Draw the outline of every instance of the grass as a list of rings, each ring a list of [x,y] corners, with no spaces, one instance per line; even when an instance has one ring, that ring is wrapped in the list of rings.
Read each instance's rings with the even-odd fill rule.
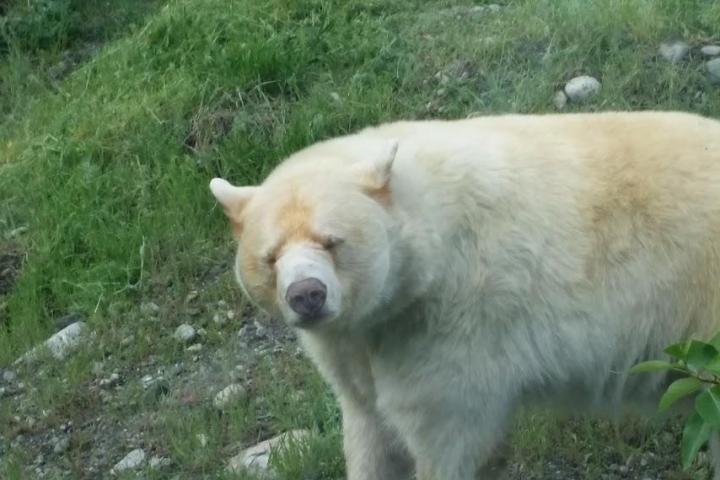
[[[238,183],[255,183],[287,154],[310,143],[373,123],[398,118],[459,117],[477,113],[553,111],[552,96],[572,75],[591,74],[602,80],[602,92],[589,103],[569,106],[568,110],[680,109],[720,117],[720,90],[711,84],[694,49],[688,61],[673,65],[656,56],[659,42],[680,37],[694,45],[720,40],[720,3],[702,0],[511,1],[497,12],[472,13],[470,1],[288,0],[247,1],[207,0],[84,2],[77,0],[17,1],[10,3],[0,25],[0,258],[19,272],[6,293],[0,290],[0,366],[9,365],[17,356],[52,333],[56,317],[79,312],[97,333],[97,340],[82,353],[41,372],[32,401],[35,410],[49,412],[39,431],[99,411],[120,418],[137,408],[151,420],[143,431],[153,448],[171,458],[178,471],[217,477],[234,444],[303,426],[321,433],[306,451],[276,459],[282,478],[334,479],[341,476],[338,415],[333,399],[306,361],[282,356],[275,366],[257,366],[256,389],[248,403],[220,418],[211,408],[141,402],[142,392],[123,388],[125,406],[106,407],[101,398],[85,397],[95,361],[130,378],[149,357],[164,365],[188,358],[168,334],[182,319],[212,316],[209,305],[222,299],[239,306],[243,302],[227,269],[233,251],[225,222],[207,190],[208,179],[218,174]],[[578,463],[576,441],[567,440],[571,431],[594,456],[580,478],[594,478],[608,458],[603,441],[619,446],[629,443],[592,424],[558,424],[548,417],[528,415],[518,428],[519,460],[540,469],[550,456]],[[26,452],[5,448],[0,477],[21,478],[26,464]],[[205,349],[222,348],[227,342],[228,330],[206,321]],[[161,306],[156,318],[143,313],[140,306],[151,299]],[[15,423],[12,412],[0,407],[0,427]],[[65,457],[81,466],[83,448],[71,448]],[[209,448],[198,449],[196,433],[207,434]],[[185,300],[193,289],[199,291],[198,308]],[[305,392],[306,398],[292,400],[295,390]],[[636,429],[647,437],[648,425]]]

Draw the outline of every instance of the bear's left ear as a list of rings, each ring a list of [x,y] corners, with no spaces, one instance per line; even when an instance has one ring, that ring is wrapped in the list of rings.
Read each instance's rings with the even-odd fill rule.
[[[362,162],[355,166],[363,188],[370,194],[382,192],[388,190],[389,182],[391,177],[393,164],[396,157],[399,144],[398,140],[392,139],[384,145],[379,155],[367,162]]]
[[[242,213],[246,205],[260,187],[254,186],[235,186],[223,179],[214,177],[211,181],[209,186],[218,203],[222,206],[226,215],[230,220],[232,224],[235,236],[238,238],[242,230]]]

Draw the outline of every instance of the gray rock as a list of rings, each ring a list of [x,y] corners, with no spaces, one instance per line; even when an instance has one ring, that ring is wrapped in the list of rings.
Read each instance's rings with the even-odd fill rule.
[[[715,83],[720,83],[720,58],[717,58],[706,62],[706,67],[710,75],[711,80]]]
[[[256,474],[269,473],[269,459],[271,451],[287,447],[290,442],[300,442],[308,436],[310,432],[306,430],[296,430],[284,433],[270,439],[262,442],[241,452],[229,461],[227,468],[230,472],[241,473],[244,471],[249,471]]]
[[[553,104],[557,110],[561,110],[565,108],[566,104],[567,104],[568,98],[564,91],[557,91],[553,98]]]
[[[76,322],[66,327],[53,335],[44,342],[41,347],[47,348],[52,356],[58,360],[62,360],[76,348],[80,345],[86,334],[87,327],[84,322]],[[30,362],[36,360],[41,349],[36,347],[25,354],[16,360],[16,364],[22,362]]]
[[[195,328],[188,324],[182,324],[178,326],[174,333],[174,338],[180,342],[185,343],[190,343],[196,338],[197,334]]]
[[[234,403],[244,400],[247,396],[247,390],[240,384],[234,383],[229,385],[219,392],[216,395],[213,401],[213,404],[217,409],[222,410]]]
[[[706,45],[701,48],[701,53],[704,55],[712,57],[716,56],[720,56],[720,45]]]
[[[170,464],[170,460],[166,458],[162,457],[156,455],[150,458],[149,463],[150,468],[155,469],[159,469],[169,465]]]
[[[15,372],[11,370],[5,370],[4,372],[3,370],[2,378],[4,382],[10,383],[14,382],[17,378],[17,376]]]
[[[672,63],[678,63],[687,57],[690,49],[688,44],[683,41],[677,41],[673,42],[666,42],[661,44],[659,48],[659,53],[663,58]]]
[[[143,315],[150,316],[154,316],[158,314],[160,310],[160,308],[156,303],[152,302],[146,302],[141,305],[140,310]]]
[[[111,474],[117,474],[127,470],[133,470],[138,468],[142,466],[145,461],[146,455],[143,449],[135,449],[130,452],[111,469]]]
[[[68,438],[66,437],[62,437],[58,439],[57,438],[53,446],[53,452],[57,454],[60,454],[64,452],[69,448],[70,442]]]
[[[570,101],[575,102],[583,102],[596,95],[601,89],[601,84],[597,79],[591,76],[583,75],[584,76],[579,76],[572,79],[565,85],[564,91]]]

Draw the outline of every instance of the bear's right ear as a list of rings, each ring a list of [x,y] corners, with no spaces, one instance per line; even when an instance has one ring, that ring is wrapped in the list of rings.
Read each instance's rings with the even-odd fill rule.
[[[225,180],[220,178],[213,178],[210,183],[210,188],[217,201],[223,208],[225,213],[232,223],[234,235],[239,238],[242,229],[242,213],[247,203],[257,191],[259,187],[255,186],[248,186],[238,187],[231,184]]]
[[[384,201],[388,201],[390,193],[389,188],[393,165],[397,152],[399,144],[396,139],[392,139],[385,144],[382,149],[376,157],[367,162],[362,162],[355,165],[356,173],[363,188],[367,193]]]

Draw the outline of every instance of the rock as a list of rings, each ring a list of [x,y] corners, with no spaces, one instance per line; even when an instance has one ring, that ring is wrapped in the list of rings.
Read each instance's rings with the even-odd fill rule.
[[[553,104],[557,110],[561,110],[564,109],[567,103],[568,99],[564,91],[560,90],[561,91],[557,91],[553,98]]]
[[[120,377],[118,373],[114,372],[107,378],[100,380],[99,385],[100,387],[109,388],[114,386],[118,384],[120,379]]]
[[[151,302],[146,302],[141,305],[140,310],[143,315],[148,316],[154,316],[158,314],[161,308],[155,303],[150,301]]]
[[[237,456],[231,458],[226,468],[232,472],[240,473],[244,470],[258,474],[268,472],[270,452],[273,450],[286,447],[290,442],[299,442],[308,436],[310,432],[306,430],[293,430],[279,435],[240,452]]]
[[[112,468],[110,474],[117,474],[124,471],[129,470],[137,469],[144,464],[146,455],[143,449],[135,449],[129,453]]]
[[[189,352],[198,352],[203,349],[203,345],[199,343],[197,343],[187,347],[186,351],[187,350]]]
[[[156,455],[150,458],[149,463],[150,468],[155,469],[159,469],[164,467],[170,464],[170,460],[166,458],[162,457]]]
[[[224,315],[220,313],[215,313],[213,316],[213,321],[216,325],[221,326],[225,325],[227,322],[227,317]]]
[[[79,346],[85,335],[88,326],[83,322],[76,322],[66,327],[53,335],[44,342],[41,346],[48,349],[50,353],[55,359],[60,360],[64,359],[72,350]],[[39,350],[37,346],[19,358],[15,363],[35,361],[38,358]]]
[[[247,397],[247,393],[244,387],[237,383],[229,385],[219,392],[216,395],[213,401],[213,404],[217,409],[222,410],[229,406],[231,403],[235,403],[243,400]]]
[[[64,452],[69,448],[70,442],[68,438],[66,437],[61,437],[55,441],[53,448],[53,452],[57,454],[60,454]]]
[[[596,78],[584,75],[583,76],[579,76],[572,79],[565,85],[564,91],[570,101],[577,102],[581,102],[586,100],[597,94],[601,89],[601,84]]]
[[[208,438],[206,434],[202,433],[198,434],[197,433],[196,437],[201,447],[206,447],[208,443]]]
[[[711,80],[715,83],[720,83],[720,58],[717,58],[706,62],[706,67],[710,75]]]
[[[189,343],[196,338],[197,334],[195,328],[188,324],[182,324],[178,326],[174,333],[174,338],[180,342],[185,343]]]
[[[676,41],[674,42],[666,42],[661,44],[659,48],[659,53],[663,58],[672,63],[677,63],[686,58],[689,52],[689,48],[688,44],[682,41]]]
[[[17,378],[17,376],[15,372],[11,370],[4,370],[2,376],[3,381],[7,383],[11,383],[15,381]]]
[[[706,45],[701,48],[701,53],[704,55],[712,57],[715,56],[720,56],[720,45]]]

